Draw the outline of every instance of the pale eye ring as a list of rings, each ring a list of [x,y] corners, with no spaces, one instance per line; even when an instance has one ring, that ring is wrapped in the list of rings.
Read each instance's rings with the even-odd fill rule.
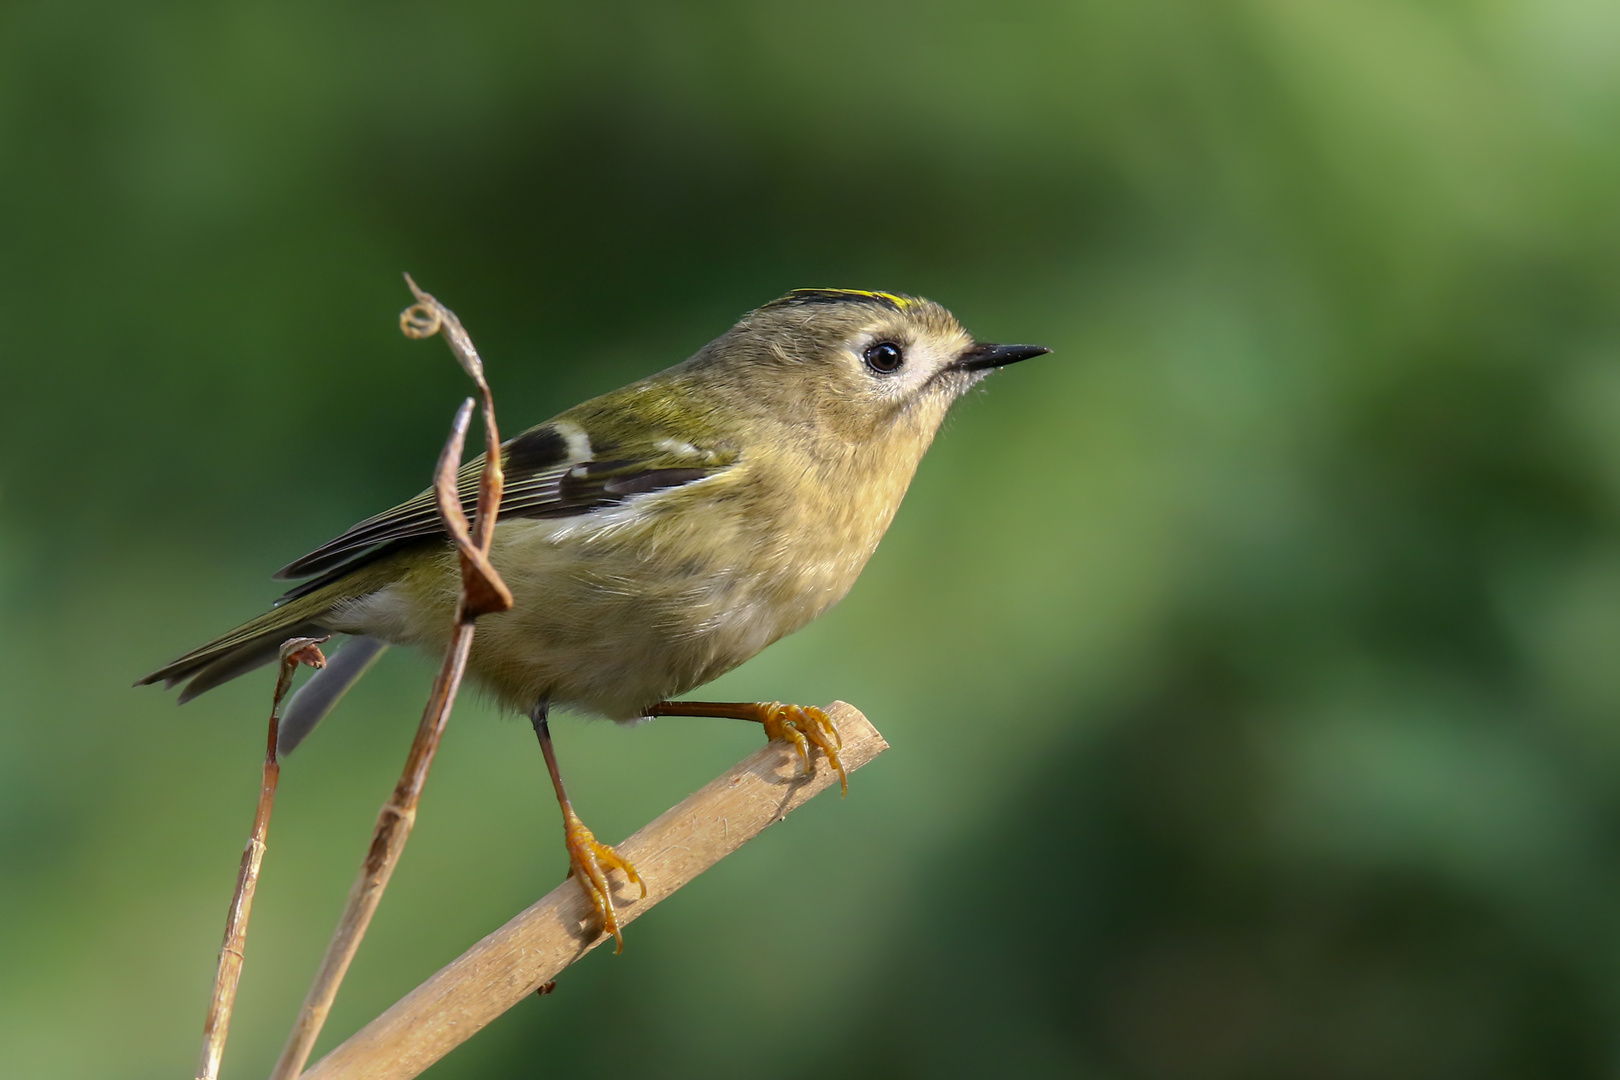
[[[864,360],[868,367],[881,374],[891,374],[899,369],[905,360],[901,347],[897,344],[889,341],[879,341],[868,346],[863,353]]]

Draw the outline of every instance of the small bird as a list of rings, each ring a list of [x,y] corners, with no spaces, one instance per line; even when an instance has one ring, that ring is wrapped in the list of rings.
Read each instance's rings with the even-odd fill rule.
[[[821,750],[846,786],[836,730],[821,710],[777,703],[706,703],[669,700],[719,677],[827,610],[847,593],[886,531],[918,465],[952,403],[992,370],[1051,351],[1041,346],[977,343],[945,308],[896,292],[800,288],[755,310],[683,363],[577,406],[501,445],[506,481],[489,558],[515,598],[512,610],[479,619],[467,671],[503,705],[528,715],[542,746],[563,813],[571,871],[622,948],[606,871],[617,868],[639,885],[635,870],[580,823],[564,793],[546,718],[559,705],[625,722],[663,715],[730,717],[762,723],[767,736],[791,742],[808,772],[811,746]],[[287,705],[278,748],[290,753],[389,644],[443,652],[462,583],[458,561],[429,491],[355,526],[277,572],[277,579],[302,579],[270,611],[150,674],[140,684],[185,682],[181,702],[271,661],[290,637],[340,633],[352,637]],[[483,458],[462,468],[459,490],[470,510]]]

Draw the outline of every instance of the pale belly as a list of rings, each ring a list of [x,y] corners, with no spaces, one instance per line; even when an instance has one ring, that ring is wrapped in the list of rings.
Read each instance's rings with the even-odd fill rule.
[[[520,521],[501,524],[490,557],[515,597],[512,611],[479,619],[469,662],[470,676],[510,708],[525,712],[542,700],[619,720],[638,719],[647,706],[691,690],[736,667],[779,638],[798,629],[841,599],[861,569],[850,560],[763,559],[756,548],[731,547],[733,561],[725,565],[708,558],[653,557],[633,536],[612,542],[581,542],[577,526],[541,521]],[[436,652],[445,646],[458,582],[454,557],[446,555],[409,572],[401,580],[334,613],[332,627]]]

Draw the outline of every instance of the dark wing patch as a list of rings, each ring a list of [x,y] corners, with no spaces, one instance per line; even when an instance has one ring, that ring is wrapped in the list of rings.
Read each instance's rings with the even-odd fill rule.
[[[604,494],[621,497],[683,485],[708,476],[710,471],[698,468],[664,468],[630,473],[607,481],[603,485]]]
[[[551,425],[542,425],[522,433],[507,443],[503,466],[515,474],[523,474],[540,471],[564,464],[568,461],[567,439]]]
[[[705,467],[675,466],[667,454],[653,454],[644,459],[568,462],[567,439],[548,424],[517,436],[503,447],[503,465],[507,473],[499,517],[553,518],[576,515],[620,504],[632,496],[690,483],[720,471],[736,460],[735,451],[710,453]],[[366,519],[314,551],[282,568],[274,576],[282,580],[315,576],[290,590],[281,602],[304,596],[387,554],[422,541],[442,536],[444,531],[431,490],[392,509]],[[481,458],[464,465],[458,476],[458,490],[464,510],[470,517],[475,507],[482,464]]]
[[[646,463],[633,461],[607,461],[573,466],[557,481],[555,502],[518,512],[516,516],[543,518],[568,516],[621,504],[630,496],[679,486],[711,475],[718,468],[648,468]],[[509,514],[503,499],[502,516]]]

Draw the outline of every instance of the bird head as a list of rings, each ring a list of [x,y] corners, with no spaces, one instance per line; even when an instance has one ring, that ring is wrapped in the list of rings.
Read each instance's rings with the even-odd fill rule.
[[[1051,351],[1043,346],[976,343],[949,311],[932,301],[889,292],[836,289],[798,289],[749,313],[694,358],[710,378],[726,385],[734,399],[760,414],[815,427],[817,431],[855,444],[908,435],[930,440],[952,402],[995,369]]]

